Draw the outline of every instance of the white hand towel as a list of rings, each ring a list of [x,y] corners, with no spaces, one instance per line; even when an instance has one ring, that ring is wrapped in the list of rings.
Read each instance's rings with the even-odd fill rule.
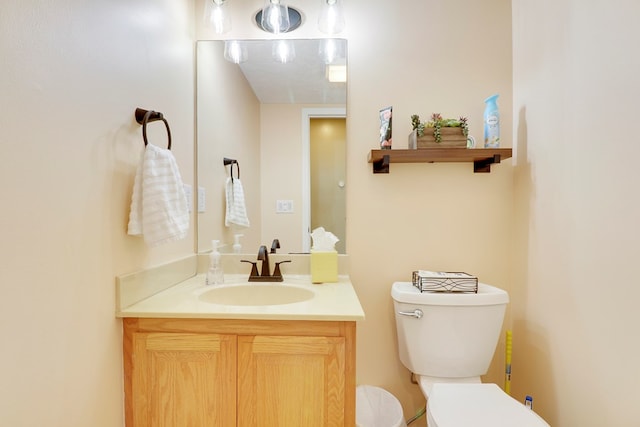
[[[245,227],[249,227],[250,224],[247,216],[245,202],[243,187],[239,178],[234,178],[228,177],[226,181],[226,210],[225,225],[228,227],[234,224]]]
[[[154,246],[185,238],[189,229],[189,219],[188,204],[182,180],[175,159],[170,150],[148,144],[145,148],[135,177],[128,228],[128,235],[142,235],[147,245]]]

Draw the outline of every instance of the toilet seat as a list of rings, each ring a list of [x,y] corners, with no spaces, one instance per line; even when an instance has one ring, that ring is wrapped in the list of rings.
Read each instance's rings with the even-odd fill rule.
[[[429,427],[466,427],[470,426],[479,427],[550,427],[547,423],[534,412],[502,391],[496,384],[457,384],[439,383],[433,385],[427,404],[427,418]]]

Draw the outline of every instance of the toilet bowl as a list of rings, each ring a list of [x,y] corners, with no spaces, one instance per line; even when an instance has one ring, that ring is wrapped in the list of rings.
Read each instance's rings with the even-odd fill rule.
[[[480,376],[486,374],[493,357],[501,330],[505,311],[509,298],[504,290],[479,282],[477,293],[442,293],[422,292],[410,282],[395,282],[392,287],[400,360],[414,375],[427,401],[427,417],[429,427],[549,427],[547,423],[534,412],[502,391],[496,384],[481,384]]]
[[[533,411],[506,394],[495,384],[457,384],[439,383],[433,385],[432,392],[427,403],[427,421],[429,427],[550,427],[547,423]]]

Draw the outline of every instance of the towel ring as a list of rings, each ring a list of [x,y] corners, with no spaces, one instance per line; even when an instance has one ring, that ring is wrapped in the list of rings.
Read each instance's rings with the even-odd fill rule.
[[[234,164],[235,164],[237,171],[237,179],[240,179],[240,173],[239,164],[240,163],[236,162],[235,163],[231,165],[231,177],[233,181],[233,168]]]
[[[171,150],[171,134],[169,126],[167,120],[163,117],[162,113],[157,112],[150,110],[145,112],[142,120],[143,132],[143,138],[145,146],[147,146],[148,142],[146,130],[147,123],[150,121],[154,121],[161,120],[164,122],[167,132],[168,138],[168,150]]]
[[[237,168],[237,179],[240,179],[240,174],[239,163],[237,160],[228,158],[224,158],[222,163],[226,166],[231,164],[231,169],[230,174],[232,182],[233,182],[233,168],[235,164]]]

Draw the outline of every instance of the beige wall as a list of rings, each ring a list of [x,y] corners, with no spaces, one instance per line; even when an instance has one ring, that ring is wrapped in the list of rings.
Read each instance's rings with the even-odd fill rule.
[[[261,183],[260,138],[260,105],[244,76],[236,65],[225,60],[223,56],[223,43],[202,41],[197,45],[197,164],[198,186],[205,189],[205,212],[198,213],[198,252],[210,251],[212,247],[211,240],[219,240],[224,246],[219,249],[223,252],[231,252],[235,234],[242,234],[240,241],[246,251],[251,252],[257,249],[254,243],[259,241],[261,236],[260,187]],[[225,157],[237,160],[245,197],[245,204],[250,227],[246,228],[233,224],[227,228],[224,224],[226,203],[225,194],[226,181],[231,172],[231,166],[224,167],[223,161]],[[234,177],[237,178],[238,167],[234,166]]]
[[[513,388],[516,395],[533,394],[535,407],[554,426],[637,426],[640,422],[640,387],[640,341],[638,337],[640,288],[635,279],[639,236],[640,194],[635,188],[640,176],[637,160],[640,156],[640,147],[634,134],[640,94],[640,59],[635,50],[640,36],[637,21],[640,5],[632,1],[594,2],[551,1],[533,2],[513,1],[514,67],[514,112],[516,116],[516,168],[517,220],[515,226],[516,279],[512,286],[514,331]]]
[[[377,145],[378,108],[394,105],[394,147],[405,148],[410,129],[410,115],[417,113],[425,117],[435,111],[447,116],[469,116],[471,134],[479,141],[482,137],[483,99],[492,93],[499,92],[504,146],[511,146],[511,39],[510,2],[505,0],[474,2],[458,0],[445,2],[376,2],[375,7],[362,8],[352,1],[347,8],[357,18],[349,21],[349,63],[347,237],[351,259],[351,276],[367,316],[358,328],[357,382],[383,386],[400,398],[408,418],[425,403],[419,389],[409,381],[409,372],[401,364],[397,354],[395,324],[390,295],[391,284],[398,280],[410,280],[412,270],[420,268],[469,272],[478,275],[480,280],[510,290],[510,243],[513,197],[511,160],[492,168],[491,174],[474,174],[470,164],[390,164],[390,175],[373,175],[366,159],[367,151]],[[501,338],[491,372],[484,380],[502,383],[504,343]]]
[[[261,155],[262,165],[261,198],[262,203],[261,208],[263,229],[262,244],[267,244],[274,238],[278,238],[281,244],[283,252],[298,252],[302,250],[302,183],[301,106],[292,104],[262,104],[261,109]],[[290,214],[276,214],[276,201],[280,199],[293,201],[294,212]]]
[[[185,240],[149,250],[140,238],[125,235],[133,180],[143,146],[140,126],[133,120],[136,106],[164,112],[173,133],[173,151],[185,182],[193,185],[194,56],[192,7],[188,0],[130,1],[7,1],[0,2],[0,56],[3,62],[0,78],[0,127],[1,131],[0,208],[0,335],[2,339],[0,354],[0,426],[109,427],[123,425],[122,399],[121,323],[114,318],[115,276],[194,253],[194,227]],[[149,124],[149,141],[165,147],[167,136],[161,123]]]

